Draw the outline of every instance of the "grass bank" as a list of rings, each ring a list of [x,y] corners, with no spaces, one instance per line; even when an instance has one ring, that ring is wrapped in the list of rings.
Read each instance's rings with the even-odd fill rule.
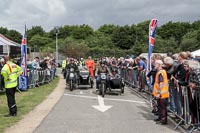
[[[48,96],[54,89],[57,85],[59,80],[59,78],[55,78],[51,83],[47,84],[41,86],[36,88],[28,89],[29,90],[21,93],[17,92],[16,93],[16,101],[18,109],[17,116],[15,117],[5,117],[4,115],[8,114],[9,111],[8,111],[6,94],[2,92],[0,94],[0,133],[4,131],[7,128],[13,125],[17,122],[21,120],[25,114],[26,114],[32,110]]]

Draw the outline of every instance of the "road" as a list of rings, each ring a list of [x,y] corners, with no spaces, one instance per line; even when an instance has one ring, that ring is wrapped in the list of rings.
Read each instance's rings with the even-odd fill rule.
[[[169,123],[168,125],[163,125],[157,124],[152,120],[156,117],[151,114],[151,110],[149,106],[143,99],[138,97],[134,93],[131,89],[125,88],[125,93],[121,94],[116,90],[112,93],[106,94],[104,98],[98,96],[95,89],[85,88],[78,88],[72,92],[66,87],[65,93],[49,114],[44,120],[41,124],[33,133],[133,133],[131,132],[138,133],[175,133],[179,131],[173,131],[173,125]]]

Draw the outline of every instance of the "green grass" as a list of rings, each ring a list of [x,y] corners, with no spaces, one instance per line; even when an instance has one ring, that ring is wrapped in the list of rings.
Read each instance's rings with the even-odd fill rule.
[[[29,90],[21,93],[17,92],[16,92],[15,96],[16,98],[16,102],[18,109],[17,116],[15,117],[5,117],[4,115],[8,114],[9,111],[8,110],[6,94],[2,92],[0,94],[0,133],[1,133],[7,128],[13,125],[17,122],[23,118],[23,116],[32,110],[48,96],[54,89],[57,86],[59,78],[55,78],[51,83],[47,84],[41,86],[36,88],[28,89]]]

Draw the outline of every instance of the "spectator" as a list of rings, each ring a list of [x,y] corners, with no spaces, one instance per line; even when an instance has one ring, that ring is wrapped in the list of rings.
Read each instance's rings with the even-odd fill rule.
[[[124,58],[123,60],[122,58],[121,67],[121,75],[124,79],[125,78],[126,81],[128,78],[126,76],[127,63]]]
[[[160,60],[156,60],[155,65],[155,69],[157,69],[157,71],[155,80],[154,89],[153,91],[158,103],[158,118],[153,120],[157,122],[157,123],[166,124],[167,124],[167,106],[168,102],[169,94],[168,82],[167,75],[166,71],[162,68],[163,62]]]
[[[152,58],[152,62],[151,66],[152,64],[151,68],[152,67],[151,71],[147,74],[147,80],[149,80],[149,79],[152,75],[152,79],[151,84],[149,84],[150,89],[152,92],[153,88],[153,87],[155,80],[156,72],[158,71],[154,68],[155,66],[155,61],[158,60],[162,60],[162,56],[159,54],[154,54]]]
[[[162,60],[162,56],[159,54],[154,54],[152,58],[152,69],[147,75],[147,79],[148,81],[151,76],[152,78],[152,80],[150,84],[149,82],[150,91],[152,92],[153,91],[153,87],[155,82],[156,72],[157,74],[157,69],[155,69],[155,64],[156,60]],[[158,113],[158,107],[157,103],[158,103],[156,99],[154,99],[156,98],[152,99],[152,104],[153,108],[152,113],[154,113],[156,116]]]
[[[5,56],[6,65],[4,65],[1,71],[2,76],[3,74],[5,85],[6,93],[9,110],[9,114],[5,116],[7,117],[14,116],[18,115],[17,114],[17,108],[15,100],[15,96],[16,88],[18,83],[17,80],[19,76],[22,72],[22,68],[10,61],[10,60],[9,56]]]
[[[185,52],[187,53],[187,59],[190,60],[192,59],[192,56],[190,51]]]
[[[40,67],[43,69],[47,69],[48,67],[49,60],[47,59],[45,59],[42,63],[41,61]]]
[[[183,82],[185,79],[186,71],[185,71],[183,63],[184,63],[184,62],[187,58],[187,53],[185,52],[181,52],[180,54],[179,52],[178,59],[178,65],[176,69],[175,68],[174,77],[175,81],[178,80],[179,82]],[[182,117],[182,113],[183,115],[182,110],[182,87],[176,82],[174,82],[175,88],[174,92],[175,96],[174,94],[176,108],[177,114]]]
[[[174,85],[171,79],[171,78],[173,75],[177,66],[177,63],[175,62],[174,61],[171,57],[165,57],[164,60],[164,65],[165,65],[164,67],[167,72],[167,76],[169,84],[169,89],[170,95],[169,100],[170,98],[170,108],[174,113],[176,109],[174,99]]]
[[[32,67],[35,69],[39,69],[40,68],[39,61],[39,57],[35,57],[33,61],[32,62]]]
[[[4,86],[4,80],[2,75],[0,75],[0,90],[3,90]],[[5,63],[5,62],[4,58],[1,58],[0,61],[0,73],[1,71],[1,70],[3,67]]]
[[[52,80],[55,76],[56,70],[56,64],[55,59],[52,59],[50,62],[51,68],[51,72],[50,70],[51,75],[50,76]]]
[[[132,66],[133,70],[133,86],[134,88],[138,87],[138,80],[137,76],[138,76],[137,64],[135,59],[134,58]]]
[[[0,72],[3,67],[5,63],[5,62],[4,58],[1,58],[0,61]]]
[[[199,104],[200,98],[200,69],[196,69],[196,70],[192,68],[190,70],[189,82],[190,80],[189,86],[191,90],[192,96],[191,94],[190,101],[190,105],[189,105],[191,112],[195,119],[195,123],[196,123],[200,122],[200,115],[197,113],[200,113],[200,102]],[[199,119],[198,117],[199,115]]]
[[[138,76],[139,81],[138,79],[139,83],[139,91],[144,90],[145,89],[146,79],[145,72],[146,74],[146,65],[143,60],[141,60],[138,56],[136,59],[136,62],[138,66],[138,72],[139,78]]]

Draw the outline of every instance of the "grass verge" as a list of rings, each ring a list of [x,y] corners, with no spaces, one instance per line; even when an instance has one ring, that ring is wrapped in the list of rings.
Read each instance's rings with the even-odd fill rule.
[[[26,114],[32,110],[40,103],[54,90],[58,83],[59,79],[60,78],[55,78],[51,83],[43,85],[39,87],[31,89],[27,89],[29,90],[21,93],[17,92],[16,92],[15,96],[16,98],[16,102],[18,109],[17,116],[15,117],[5,117],[4,115],[8,114],[9,111],[8,110],[6,94],[1,92],[0,95],[0,133],[2,132],[7,128],[13,125],[17,122],[21,120],[25,114]]]

